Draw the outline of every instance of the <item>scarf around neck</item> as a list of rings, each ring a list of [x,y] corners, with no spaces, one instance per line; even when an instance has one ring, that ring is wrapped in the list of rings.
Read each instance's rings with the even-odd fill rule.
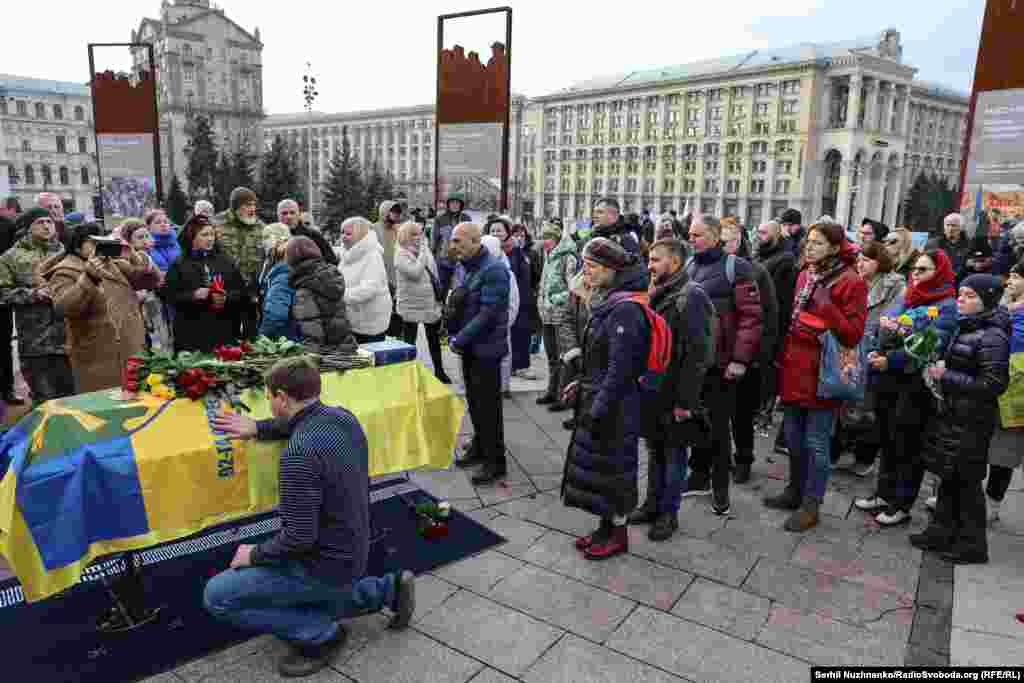
[[[949,297],[955,297],[954,281],[955,277],[950,260],[943,250],[936,250],[933,254],[933,259],[936,268],[934,276],[923,282],[917,283],[912,282],[912,274],[908,279],[908,285],[904,297],[904,302],[907,309],[933,303]]]

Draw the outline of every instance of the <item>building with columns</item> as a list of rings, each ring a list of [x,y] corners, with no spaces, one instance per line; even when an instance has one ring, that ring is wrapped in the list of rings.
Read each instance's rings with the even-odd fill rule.
[[[153,43],[156,63],[163,179],[165,192],[175,174],[187,189],[185,149],[194,116],[201,115],[211,120],[219,148],[233,150],[242,145],[255,151],[259,138],[259,127],[263,118],[262,53],[263,48],[258,27],[251,33],[227,17],[222,9],[212,6],[208,0],[163,0],[159,19],[143,18],[137,30],[132,31],[132,42]],[[135,56],[136,69],[146,64],[147,53],[140,49]]]
[[[33,207],[37,193],[48,191],[61,195],[66,211],[77,210],[92,216],[93,198],[97,192],[97,181],[92,109],[90,91],[87,84],[47,80],[0,74],[0,195],[0,199],[10,196],[17,197],[23,208]]]
[[[342,129],[346,130],[355,157],[365,172],[377,163],[383,172],[390,173],[397,194],[411,206],[430,206],[433,202],[435,161],[436,155],[434,105],[416,106],[354,112],[270,115],[262,122],[263,150],[269,149],[275,137],[280,136],[298,154],[300,175],[304,188],[309,172],[307,149],[312,153],[313,196],[311,202],[315,212],[320,207],[322,185],[326,182],[332,156],[340,152]],[[510,143],[509,186],[510,211],[517,215],[530,214],[532,210],[532,196],[527,189],[531,180],[523,163],[535,157],[534,128],[529,125],[526,99],[515,95],[512,102]]]
[[[850,226],[869,216],[895,226],[903,198],[919,172],[926,171],[957,180],[968,102],[966,95],[914,80],[915,69],[903,62],[898,31],[890,29],[864,39],[825,44],[806,44],[775,50],[756,50],[740,55],[689,64],[591,79],[531,101],[540,110],[533,192],[539,214],[589,218],[592,204],[603,195],[616,196],[626,212],[682,210],[687,206],[719,215],[733,215],[751,227],[793,206],[809,220],[825,213]]]

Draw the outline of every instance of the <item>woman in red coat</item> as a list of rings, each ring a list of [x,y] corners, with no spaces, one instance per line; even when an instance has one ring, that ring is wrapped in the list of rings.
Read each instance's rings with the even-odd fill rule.
[[[772,506],[793,509],[795,513],[784,523],[787,531],[802,532],[817,525],[819,507],[823,499],[831,472],[830,448],[833,425],[840,402],[818,398],[817,390],[821,348],[820,336],[830,330],[842,346],[853,347],[859,343],[864,332],[867,310],[867,286],[854,267],[856,251],[846,238],[842,227],[834,223],[817,223],[810,227],[805,243],[803,261],[797,282],[793,313],[782,352],[779,382],[780,398],[785,410],[784,433],[795,463],[799,463],[799,472],[790,472],[790,484],[780,498],[787,504]]]

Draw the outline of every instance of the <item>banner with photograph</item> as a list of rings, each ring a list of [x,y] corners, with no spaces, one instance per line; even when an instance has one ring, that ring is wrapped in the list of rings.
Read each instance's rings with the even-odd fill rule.
[[[158,206],[163,197],[159,158],[159,128],[152,46],[145,44],[89,45],[92,97],[96,137],[101,208],[109,227],[125,216],[141,217],[147,208]],[[105,62],[116,67],[96,72],[97,49],[101,52]]]
[[[436,119],[437,164],[435,180],[435,202],[442,202],[452,194],[463,194],[467,207],[487,213],[501,212],[507,208],[509,125],[511,95],[510,90],[510,68],[511,8],[439,16],[438,21],[438,49]]]

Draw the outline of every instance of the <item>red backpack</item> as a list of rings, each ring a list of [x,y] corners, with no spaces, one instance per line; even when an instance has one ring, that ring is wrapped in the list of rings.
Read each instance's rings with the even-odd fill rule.
[[[668,369],[671,358],[672,348],[672,330],[661,315],[650,307],[648,294],[640,292],[633,292],[619,295],[615,297],[616,303],[629,301],[640,305],[644,311],[650,327],[650,340],[645,373],[637,380],[642,390],[651,391],[658,391]]]

